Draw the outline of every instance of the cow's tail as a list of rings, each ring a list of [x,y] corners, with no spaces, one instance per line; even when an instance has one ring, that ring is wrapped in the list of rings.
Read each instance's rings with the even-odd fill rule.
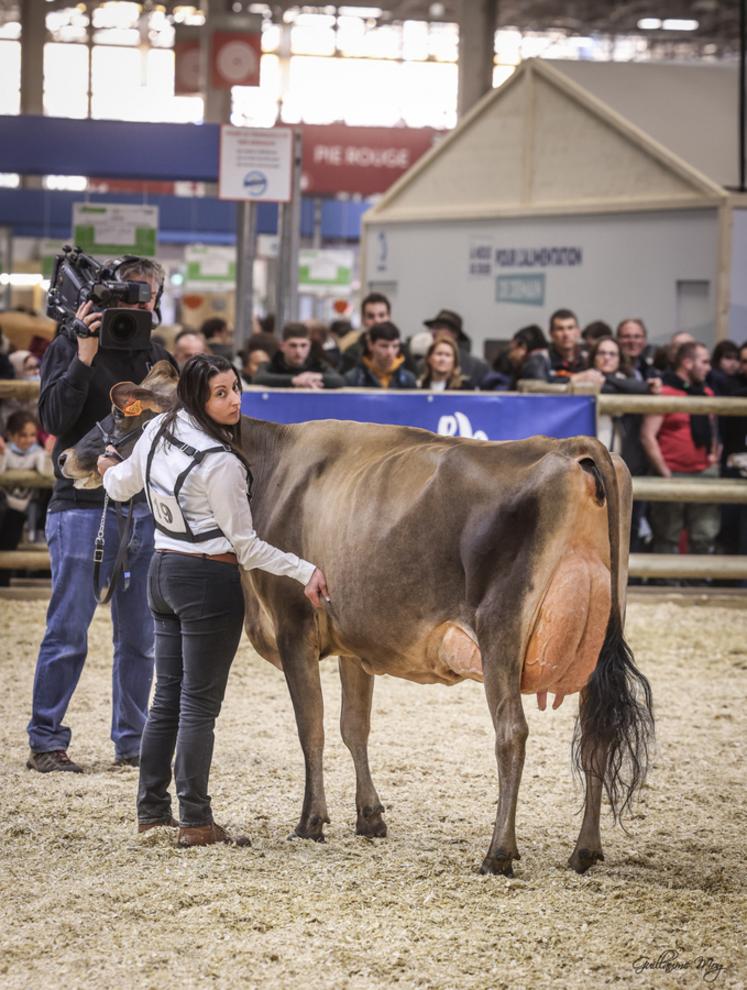
[[[609,528],[611,571],[611,610],[604,640],[595,669],[581,696],[572,747],[573,763],[579,771],[586,770],[602,781],[616,822],[627,809],[646,776],[649,753],[655,735],[651,688],[647,678],[636,666],[632,652],[624,638],[619,583],[620,553],[628,550],[620,547],[620,495],[612,459],[600,443],[592,460],[601,477],[607,501]]]

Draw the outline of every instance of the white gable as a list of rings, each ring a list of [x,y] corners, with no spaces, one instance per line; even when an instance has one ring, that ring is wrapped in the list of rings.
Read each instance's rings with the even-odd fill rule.
[[[460,217],[474,218],[544,210],[646,208],[678,207],[716,201],[724,195],[719,186],[628,121],[553,66],[535,59],[524,63],[504,85],[485,96],[450,135],[425,156],[366,214],[366,221]]]

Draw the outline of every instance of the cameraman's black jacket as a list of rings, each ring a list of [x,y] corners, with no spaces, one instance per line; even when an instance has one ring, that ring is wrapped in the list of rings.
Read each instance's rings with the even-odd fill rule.
[[[104,489],[74,489],[72,481],[61,476],[57,462],[58,454],[75,444],[99,422],[111,413],[110,389],[116,383],[126,381],[140,383],[154,364],[160,360],[167,360],[176,368],[176,362],[160,344],[151,343],[149,351],[98,350],[90,367],[77,358],[77,340],[60,331],[47,349],[42,362],[39,413],[43,428],[57,438],[53,453],[53,461],[56,480],[48,511],[53,512],[73,508],[102,508],[104,496]]]

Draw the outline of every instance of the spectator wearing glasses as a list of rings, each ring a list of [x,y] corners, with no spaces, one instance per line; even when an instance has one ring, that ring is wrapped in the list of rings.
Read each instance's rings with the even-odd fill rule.
[[[639,318],[625,318],[617,326],[616,337],[621,353],[633,376],[639,380],[644,381],[651,377],[659,377],[653,366],[653,348],[648,345],[647,330],[643,321]]]

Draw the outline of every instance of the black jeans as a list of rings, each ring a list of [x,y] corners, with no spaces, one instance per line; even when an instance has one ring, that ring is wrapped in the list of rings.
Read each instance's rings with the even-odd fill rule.
[[[155,694],[142,737],[138,799],[138,819],[141,823],[165,819],[171,814],[170,786],[172,758],[179,806],[179,821],[185,827],[212,823],[208,782],[214,742],[214,725],[221,707],[230,668],[240,639],[244,615],[244,605],[239,570],[235,565],[187,555],[155,552],[149,572],[149,604],[155,620]]]

